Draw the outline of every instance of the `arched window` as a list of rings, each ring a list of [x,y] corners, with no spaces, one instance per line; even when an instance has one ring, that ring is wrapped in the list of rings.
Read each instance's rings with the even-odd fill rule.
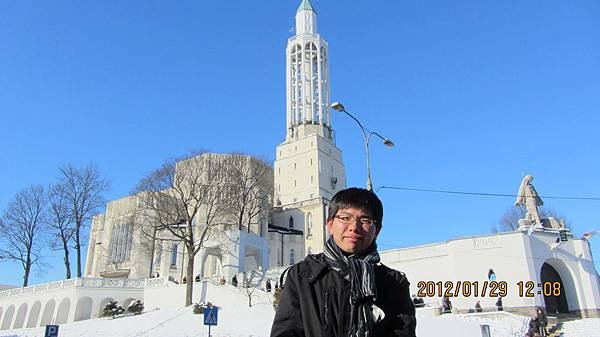
[[[290,249],[289,256],[290,265],[296,264],[295,263],[295,254],[294,249]]]
[[[178,248],[178,244],[173,244],[171,252],[171,267],[176,267],[177,263],[177,256]]]
[[[289,221],[289,228],[294,228],[294,222],[293,217],[290,216]]]
[[[313,227],[312,220],[312,214],[310,211],[307,215],[306,232],[307,237],[311,236],[312,234],[312,225]]]

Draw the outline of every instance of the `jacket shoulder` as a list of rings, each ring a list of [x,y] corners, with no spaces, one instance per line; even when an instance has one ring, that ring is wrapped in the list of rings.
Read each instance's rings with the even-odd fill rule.
[[[377,269],[378,269],[380,273],[382,273],[388,277],[393,279],[400,284],[405,283],[408,285],[410,284],[406,275],[404,272],[393,269],[381,263],[377,265]]]
[[[329,268],[322,253],[320,254],[313,254],[309,255],[303,260],[297,263],[290,267],[287,274],[286,279],[289,277],[297,280],[301,278],[305,279],[311,283],[315,281],[321,274]]]

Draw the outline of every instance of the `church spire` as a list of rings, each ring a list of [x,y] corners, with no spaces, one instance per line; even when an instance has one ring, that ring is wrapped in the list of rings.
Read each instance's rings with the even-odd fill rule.
[[[302,0],[296,14],[296,35],[307,34],[317,34],[317,27],[316,12],[313,7],[309,0]]]
[[[329,80],[327,44],[317,32],[316,13],[309,0],[302,0],[296,15],[296,35],[289,39],[286,52],[287,60],[286,82],[287,100],[287,140],[297,139],[314,133],[319,134],[329,141],[333,141],[329,111]]]
[[[316,13],[316,12],[313,7],[309,0],[302,0],[302,1],[297,11],[298,12],[305,10],[312,11]]]

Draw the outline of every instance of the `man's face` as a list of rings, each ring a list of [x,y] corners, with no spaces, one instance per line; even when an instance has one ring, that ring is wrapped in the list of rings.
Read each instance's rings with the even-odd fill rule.
[[[365,219],[372,219],[371,215],[363,212],[362,210],[353,208],[340,209],[333,218],[327,221],[327,228],[332,235],[336,243],[344,252],[352,254],[362,252],[369,248],[377,236],[378,232],[375,222],[371,225],[365,224]]]

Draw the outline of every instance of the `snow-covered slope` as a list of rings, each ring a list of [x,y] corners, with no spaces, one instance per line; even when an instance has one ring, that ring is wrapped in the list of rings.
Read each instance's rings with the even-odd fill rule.
[[[61,325],[59,331],[59,337],[97,337],[101,336],[120,337],[152,337],[175,336],[183,337],[200,336],[208,336],[208,328],[203,325],[203,315],[193,315],[191,308],[180,308],[148,311],[138,316],[126,316],[115,319],[101,318]],[[211,328],[212,337],[268,337],[274,312],[271,302],[272,294],[257,290],[253,294],[252,307],[248,307],[248,297],[244,289],[237,289],[230,286],[218,286],[209,284],[206,294],[206,300],[219,307],[219,325]],[[418,311],[417,337],[454,336],[459,337],[481,337],[481,324],[489,325],[493,337],[514,337],[523,325],[523,317],[509,314],[487,315],[476,314],[458,315],[453,314],[436,317],[429,316],[423,311]],[[568,336],[596,336],[588,333],[600,331],[600,319],[573,321],[566,325]],[[0,336],[9,337],[44,337],[44,327],[38,328],[7,330],[0,331]]]

